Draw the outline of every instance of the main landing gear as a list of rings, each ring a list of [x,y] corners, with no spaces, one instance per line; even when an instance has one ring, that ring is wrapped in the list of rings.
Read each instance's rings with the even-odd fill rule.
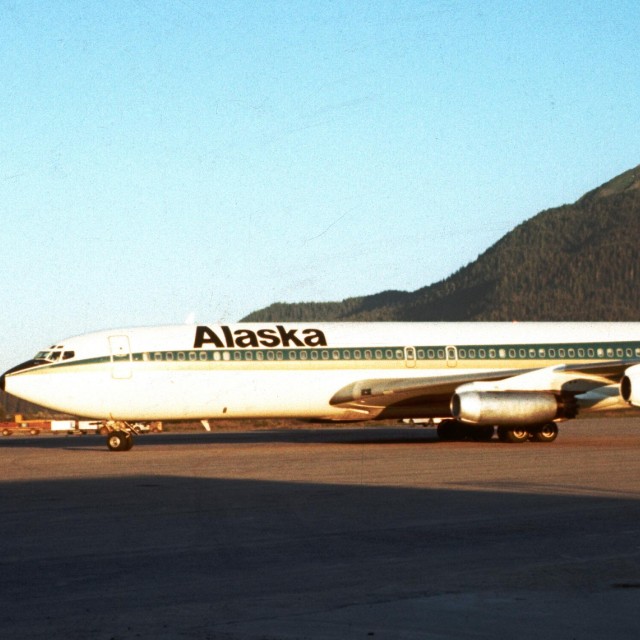
[[[550,422],[540,425],[508,427],[504,426],[497,426],[498,439],[502,442],[509,443],[518,443],[529,441],[544,443],[554,442],[558,434],[558,427],[556,423]],[[440,440],[445,441],[463,441],[467,440],[479,442],[487,442],[491,440],[496,430],[494,426],[483,425],[479,426],[469,425],[456,420],[444,420],[437,425],[437,433]]]

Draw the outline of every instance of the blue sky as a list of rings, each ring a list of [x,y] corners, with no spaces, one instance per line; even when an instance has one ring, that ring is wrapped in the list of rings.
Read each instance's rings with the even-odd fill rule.
[[[640,162],[640,12],[636,2],[240,2],[181,0],[38,2],[0,0],[0,214],[3,247],[0,368],[7,368],[62,337],[109,327],[183,322],[192,313],[199,322],[232,321],[275,301],[335,300],[392,289],[412,290],[441,279],[475,258],[512,227],[543,209],[574,201],[585,192]]]

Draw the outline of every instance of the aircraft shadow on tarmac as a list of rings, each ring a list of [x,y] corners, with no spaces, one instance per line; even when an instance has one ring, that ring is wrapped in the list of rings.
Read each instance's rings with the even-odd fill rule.
[[[186,433],[172,432],[134,436],[134,451],[139,445],[150,446],[167,445],[171,443],[198,446],[220,444],[285,443],[311,443],[318,442],[327,443],[364,445],[369,444],[447,444],[439,441],[434,429],[402,428],[387,428],[376,427],[355,429],[351,428],[339,429],[335,428],[250,431],[235,431],[191,432]],[[61,448],[78,449],[89,447],[104,446],[106,452],[106,437],[89,434],[68,436],[64,435],[50,435],[32,436],[23,434],[0,438],[0,447],[35,448]]]
[[[109,632],[109,637],[216,637],[233,638],[288,637],[295,624],[300,637],[389,637],[418,637],[418,631],[444,637],[490,637],[540,637],[589,637],[631,637],[630,631],[637,630],[637,589],[640,585],[638,542],[639,500],[508,491],[412,488],[132,474],[122,477],[0,482],[0,538],[3,550],[0,559],[0,626],[4,637],[90,637]],[[595,592],[607,608],[576,605]],[[407,601],[422,603],[407,611]]]

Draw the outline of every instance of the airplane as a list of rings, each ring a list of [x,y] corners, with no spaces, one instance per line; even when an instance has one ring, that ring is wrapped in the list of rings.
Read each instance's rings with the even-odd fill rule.
[[[131,450],[135,423],[143,421],[236,418],[289,418],[341,422],[390,419],[424,421],[436,427],[439,439],[489,441],[496,432],[501,442],[552,442],[558,434],[558,424],[586,413],[640,406],[640,323],[290,323],[183,325],[130,328],[95,332],[66,339],[38,352],[34,358],[10,369],[0,377],[0,387],[7,393],[51,409],[101,421],[108,432],[107,447],[114,451]]]

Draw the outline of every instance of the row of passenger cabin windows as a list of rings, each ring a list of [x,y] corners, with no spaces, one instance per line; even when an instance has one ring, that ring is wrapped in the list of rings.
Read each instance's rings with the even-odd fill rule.
[[[457,354],[460,359],[487,359],[505,358],[514,359],[562,359],[567,358],[571,359],[580,358],[625,358],[640,357],[640,348],[604,347],[571,347],[567,348],[559,347],[543,347],[531,348],[503,348],[491,349],[477,348],[459,348]],[[434,357],[429,354],[429,358]]]
[[[285,351],[281,350],[206,351],[172,352],[156,352],[143,354],[143,360],[170,361],[239,361],[243,360],[248,361],[254,360],[258,361],[309,360],[373,360],[404,360],[405,354],[403,349],[382,349],[326,350],[306,350],[302,349]]]
[[[451,348],[419,349],[408,348],[406,354],[404,349],[397,348],[377,349],[345,349],[255,350],[166,352],[145,353],[142,357],[146,360],[167,361],[242,361],[325,360],[399,360],[410,359],[427,360],[461,359],[528,359],[623,358],[640,357],[640,348],[623,347],[549,347],[527,348],[520,347],[502,348]]]

